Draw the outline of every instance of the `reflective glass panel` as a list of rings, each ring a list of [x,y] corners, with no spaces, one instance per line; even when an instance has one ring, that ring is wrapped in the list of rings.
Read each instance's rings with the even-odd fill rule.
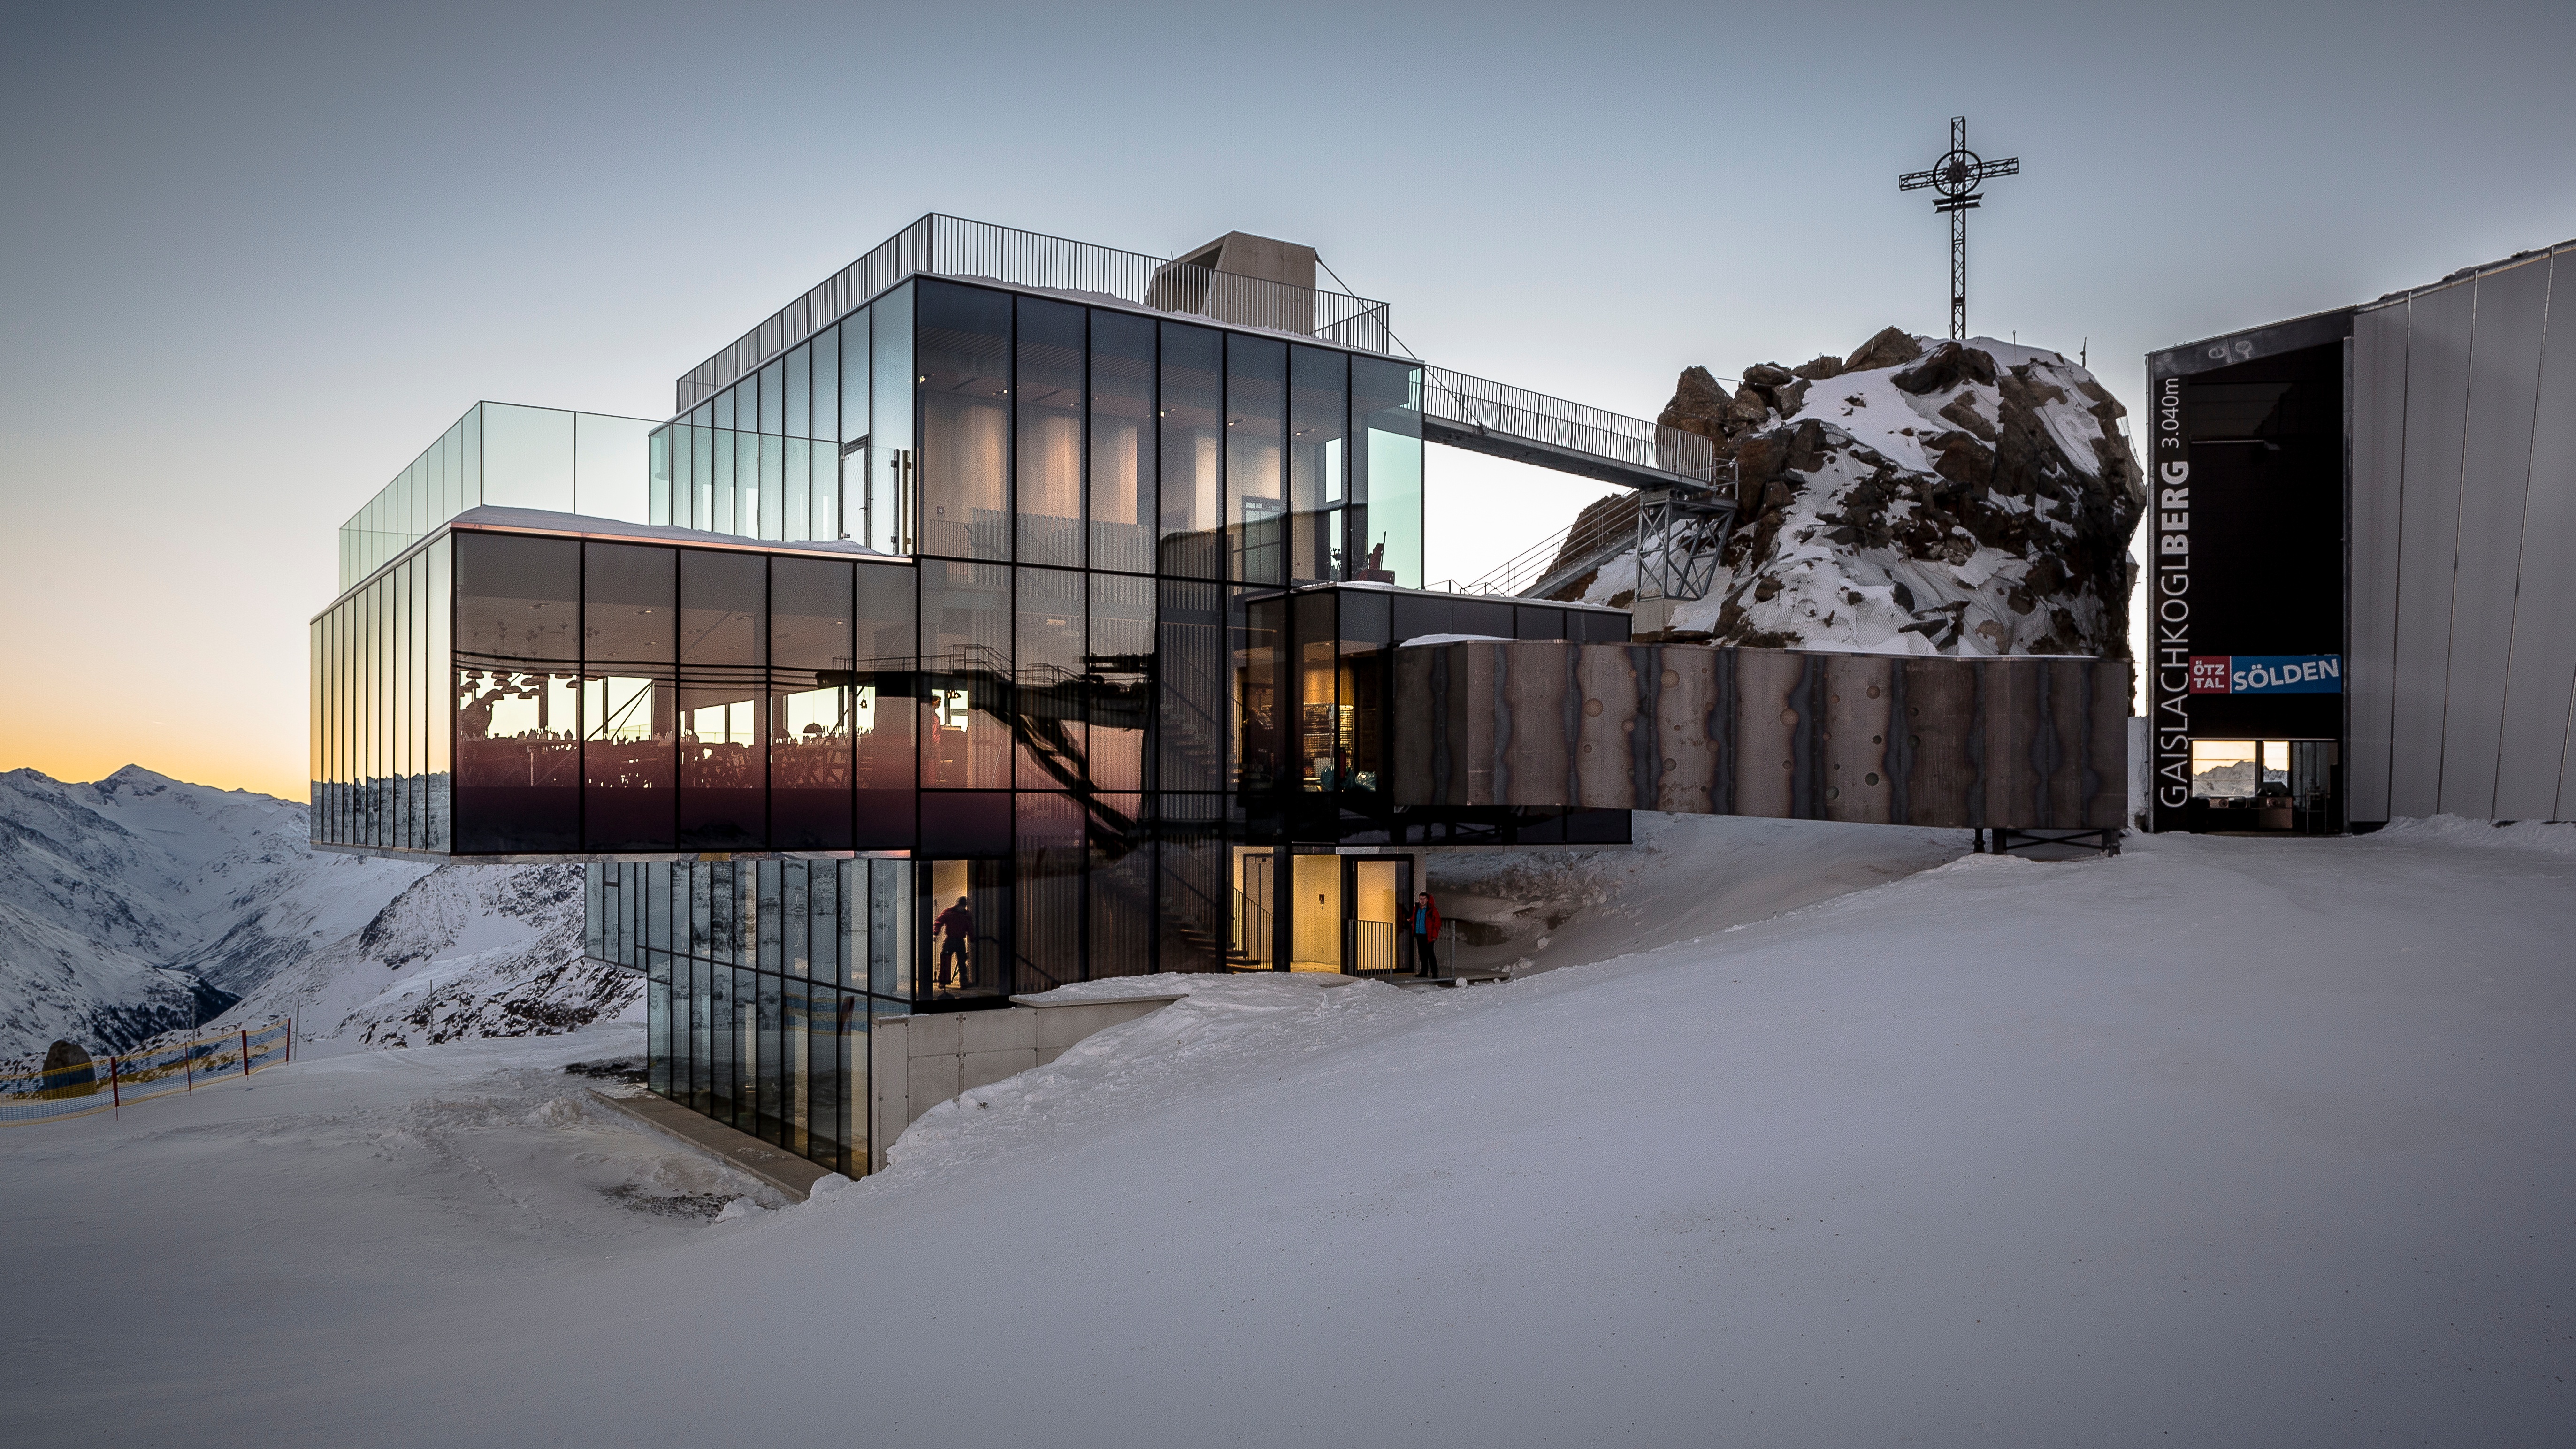
[[[690,549],[681,553],[680,750],[680,842],[684,847],[720,850],[757,849],[765,842],[767,609],[765,560],[761,555]]]
[[[1160,330],[1159,460],[1160,572],[1184,577],[1217,578],[1223,562],[1219,547],[1222,465],[1222,333],[1185,324],[1163,323]]]
[[[1010,785],[1011,637],[1011,571],[1000,566],[927,561],[922,564],[920,641],[922,686],[921,783],[925,788],[1002,789]]]
[[[674,840],[674,757],[675,549],[595,542],[584,545],[584,566],[585,846],[595,850],[667,848]]]
[[[1011,426],[1010,387],[1012,298],[1007,294],[926,281],[916,283],[922,429],[920,460],[922,493],[921,552],[952,557],[1007,561],[1012,547],[1007,489]]]
[[[1346,499],[1348,361],[1345,353],[1296,345],[1291,350],[1289,457],[1291,576],[1299,582],[1341,579],[1343,510]]]
[[[1086,587],[1083,574],[1067,570],[1021,568],[1017,577],[1015,669],[1019,686],[1014,730],[1018,740],[1017,783],[1021,789],[1070,789],[1082,787],[1088,779],[1084,700]]]
[[[1096,789],[1121,791],[1142,790],[1147,784],[1144,754],[1154,706],[1155,648],[1155,582],[1149,578],[1095,573],[1090,576],[1089,646],[1083,663],[1092,680],[1089,704],[1089,780]]]
[[[1096,309],[1090,318],[1088,506],[1091,567],[1149,574],[1154,569],[1155,425],[1154,389],[1155,325],[1150,319]]]
[[[922,676],[916,673],[916,571],[910,567],[862,563],[857,566],[856,666],[853,672],[853,720],[856,733],[856,849],[909,849],[915,844],[915,794],[917,763],[914,741]]]
[[[1352,416],[1361,441],[1352,458],[1354,511],[1347,544],[1356,560],[1345,570],[1350,579],[1422,587],[1422,447],[1419,367],[1382,358],[1352,357]]]
[[[459,532],[453,536],[456,572],[454,849],[459,853],[571,852],[580,848],[579,676],[580,544],[570,540]]]
[[[850,849],[852,771],[858,730],[853,711],[853,565],[845,561],[780,557],[771,561],[770,798],[772,846],[779,849]]]
[[[1286,395],[1287,345],[1277,340],[1228,333],[1225,408],[1227,448],[1227,488],[1230,501],[1229,538],[1233,579],[1260,583],[1279,583],[1285,580],[1284,430]]]
[[[1014,502],[1018,528],[1018,558],[1021,563],[1076,567],[1083,563],[1082,486],[1085,309],[1073,304],[1022,297],[1016,300],[1016,474]]]

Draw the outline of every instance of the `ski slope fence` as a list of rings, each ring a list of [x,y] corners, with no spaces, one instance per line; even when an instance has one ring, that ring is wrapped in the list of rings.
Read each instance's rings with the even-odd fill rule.
[[[93,1059],[90,1063],[51,1070],[0,1074],[0,1126],[68,1119],[206,1087],[217,1087],[292,1060],[293,1018],[283,1018],[263,1026],[150,1044],[132,1052]]]

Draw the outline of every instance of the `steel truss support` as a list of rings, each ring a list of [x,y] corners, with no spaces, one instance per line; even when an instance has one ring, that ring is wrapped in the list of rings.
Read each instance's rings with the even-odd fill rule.
[[[1670,488],[1640,492],[1637,516],[1638,599],[1696,600],[1705,598],[1714,581],[1733,515],[1733,507],[1710,499],[1688,496]]]

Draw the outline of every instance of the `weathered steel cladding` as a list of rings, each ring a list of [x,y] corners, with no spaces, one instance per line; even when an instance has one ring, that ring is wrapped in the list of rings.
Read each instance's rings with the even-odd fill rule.
[[[2130,672],[2126,661],[2072,658],[1884,656],[1674,645],[1465,640],[1397,651],[1393,786],[1396,804],[1435,806],[1569,806],[1938,826],[2080,829],[2123,824]]]

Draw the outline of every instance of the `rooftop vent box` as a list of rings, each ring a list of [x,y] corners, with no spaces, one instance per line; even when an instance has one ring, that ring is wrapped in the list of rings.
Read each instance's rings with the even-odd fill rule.
[[[1311,333],[1314,329],[1314,297],[1318,253],[1310,246],[1233,231],[1158,267],[1148,287],[1148,305],[1159,309],[1207,316],[1240,324]]]

